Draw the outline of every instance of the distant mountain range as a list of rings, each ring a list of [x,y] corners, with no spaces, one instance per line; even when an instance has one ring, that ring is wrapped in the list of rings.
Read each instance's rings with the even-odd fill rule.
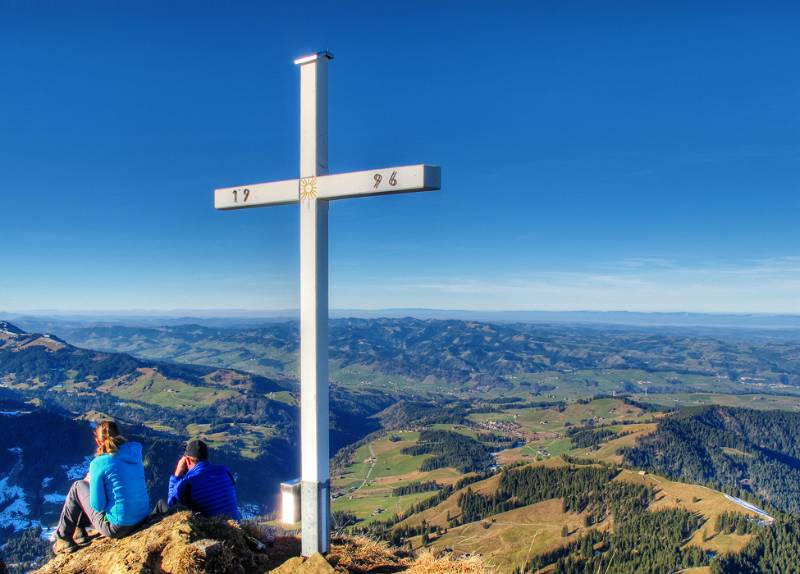
[[[684,312],[578,311],[542,311],[520,310],[498,311],[409,308],[390,308],[373,310],[355,309],[331,309],[331,318],[361,318],[365,319],[413,317],[419,319],[451,319],[491,322],[566,323],[666,327],[688,327],[738,329],[794,330],[800,339],[800,315],[784,314],[724,314]],[[223,309],[217,310],[187,309],[172,311],[65,312],[56,310],[27,313],[0,312],[0,316],[23,323],[52,320],[64,324],[122,324],[133,326],[200,324],[219,327],[250,326],[277,321],[296,320],[300,317],[297,309],[271,311]]]
[[[524,374],[553,372],[564,373],[601,369],[673,373],[716,378],[733,383],[750,382],[766,385],[800,385],[800,346],[782,337],[742,338],[628,327],[604,328],[582,325],[550,325],[405,318],[362,319],[350,318],[331,320],[330,355],[335,367],[333,379],[346,379],[341,373],[350,369],[422,380],[442,381],[461,390],[474,387],[484,389],[511,388]],[[276,377],[295,378],[299,333],[296,321],[249,327],[217,327],[193,324],[153,327],[49,323],[66,339],[79,345],[157,359],[241,369]]]

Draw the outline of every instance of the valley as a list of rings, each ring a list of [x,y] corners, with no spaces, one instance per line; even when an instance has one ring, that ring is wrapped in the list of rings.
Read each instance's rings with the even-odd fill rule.
[[[364,533],[414,551],[425,547],[479,555],[498,572],[638,572],[671,572],[677,563],[693,572],[759,572],[741,564],[758,564],[796,536],[795,474],[800,466],[795,449],[800,425],[800,344],[791,337],[740,337],[723,331],[700,335],[657,329],[562,325],[492,324],[469,321],[400,319],[336,319],[331,328],[333,525],[337,530]],[[203,436],[213,448],[215,457],[235,470],[246,514],[270,522],[279,483],[298,474],[296,354],[298,329],[290,322],[243,326],[174,325],[159,327],[78,324],[23,317],[19,324],[2,323],[0,331],[0,453],[0,521],[0,536],[14,547],[25,533],[52,525],[61,495],[92,449],[86,444],[91,422],[110,415],[123,423],[130,435],[145,444],[150,491],[161,492],[181,445],[190,436]],[[62,436],[66,447],[54,458],[36,456],[47,450],[48,431]],[[800,565],[789,549],[777,561]],[[769,440],[758,429],[782,429]],[[34,439],[29,430],[53,428]],[[762,507],[769,519],[750,509]]]

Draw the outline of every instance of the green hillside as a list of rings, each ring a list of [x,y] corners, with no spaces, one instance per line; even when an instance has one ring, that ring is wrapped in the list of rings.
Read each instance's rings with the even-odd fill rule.
[[[407,393],[441,392],[460,393],[469,388],[488,393],[523,391],[573,398],[599,393],[624,392],[672,393],[681,390],[712,392],[758,392],[781,389],[781,393],[796,392],[800,386],[800,352],[792,339],[757,337],[744,338],[723,330],[714,335],[649,329],[593,327],[574,325],[495,324],[475,321],[402,319],[337,319],[330,321],[332,379],[354,389],[368,388]],[[126,352],[147,358],[238,369],[271,377],[296,378],[297,324],[293,321],[253,327],[218,328],[199,325],[180,325],[154,328],[109,325],[87,326],[53,323],[59,334],[72,343],[92,348]]]

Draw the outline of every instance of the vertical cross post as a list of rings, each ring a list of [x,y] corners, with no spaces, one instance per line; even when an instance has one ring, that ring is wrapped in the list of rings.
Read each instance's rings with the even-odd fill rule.
[[[300,68],[300,178],[296,179],[215,189],[214,200],[216,209],[231,210],[274,205],[300,204],[300,402],[302,555],[328,552],[330,544],[329,400],[328,359],[328,212],[329,200],[439,190],[441,183],[440,167],[425,164],[391,167],[328,176],[328,104],[327,100],[328,64],[333,56],[328,52],[320,52],[294,61]]]
[[[328,201],[316,197],[316,177],[328,174],[328,131],[327,66],[332,57],[327,51],[295,61],[300,67],[300,179],[308,185],[300,206],[300,304],[301,458],[302,554],[307,557],[317,552],[325,553],[329,550],[330,534],[329,415],[328,346]]]

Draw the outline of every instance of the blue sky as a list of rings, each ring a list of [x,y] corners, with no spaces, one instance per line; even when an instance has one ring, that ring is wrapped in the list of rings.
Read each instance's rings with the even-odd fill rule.
[[[330,70],[330,161],[332,172],[425,162],[443,166],[442,192],[335,202],[331,209],[331,306],[341,308],[428,307],[470,309],[615,310],[800,313],[800,29],[800,3],[740,2],[185,2],[22,3],[0,0],[0,301],[0,310],[286,309],[298,306],[298,216],[296,206],[222,213],[212,209],[213,188],[296,177],[298,160],[298,73],[291,60],[324,47],[336,54]]]

